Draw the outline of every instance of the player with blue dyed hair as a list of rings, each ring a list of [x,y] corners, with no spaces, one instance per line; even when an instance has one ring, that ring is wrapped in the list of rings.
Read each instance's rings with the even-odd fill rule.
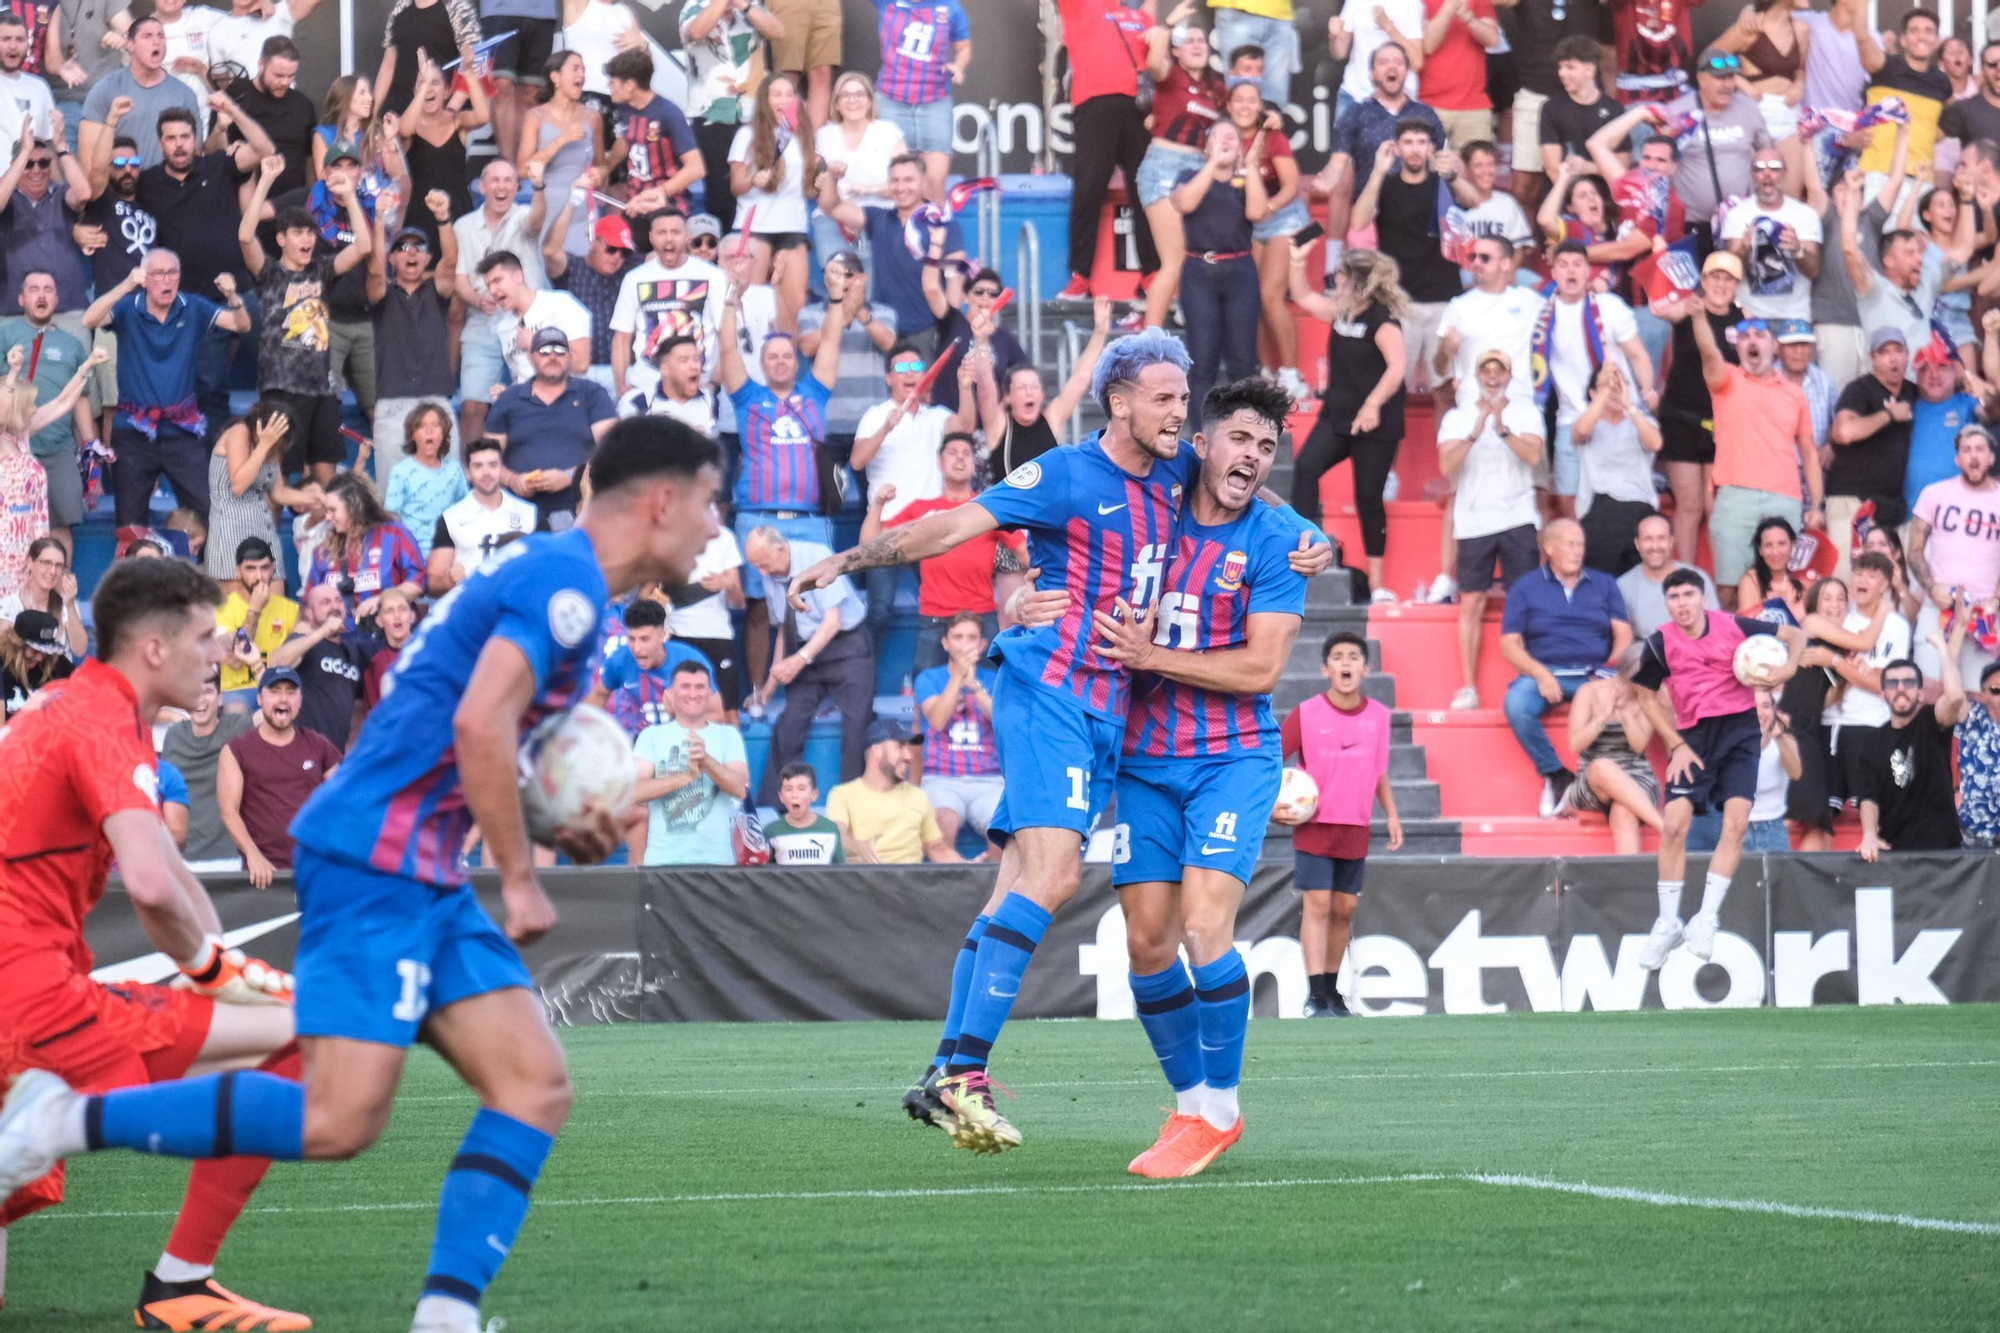
[[[911,1116],[945,1129],[957,1146],[992,1154],[1020,1144],[1022,1134],[995,1108],[986,1067],[993,1044],[1011,1011],[1023,975],[1051,919],[1077,891],[1083,843],[1104,808],[1117,770],[1132,684],[1126,665],[1097,651],[1094,616],[1153,606],[1174,547],[1184,496],[1201,463],[1179,438],[1189,408],[1188,354],[1178,339],[1156,330],[1112,342],[1098,363],[1091,386],[1110,424],[1083,443],[1046,452],[964,506],[925,517],[818,563],[795,577],[791,593],[824,587],[842,574],[931,558],[998,527],[1027,529],[1042,591],[1062,594],[1067,605],[1055,622],[1036,629],[1013,627],[997,637],[992,650],[1000,659],[993,718],[1005,789],[989,833],[1004,849],[993,895],[969,931],[958,955],[942,1038],[932,1065],[904,1100]],[[1322,538],[1302,541],[1294,559],[1305,574],[1325,567],[1332,553]]]

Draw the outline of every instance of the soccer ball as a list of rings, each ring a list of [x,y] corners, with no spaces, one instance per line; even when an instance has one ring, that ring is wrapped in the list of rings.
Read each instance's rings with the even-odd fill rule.
[[[1788,661],[1789,651],[1784,643],[1775,636],[1759,634],[1747,637],[1734,652],[1732,665],[1734,674],[1740,683],[1753,689],[1766,687],[1772,684],[1771,673]]]
[[[1272,815],[1273,820],[1284,825],[1300,825],[1311,819],[1316,811],[1319,798],[1319,792],[1316,782],[1308,772],[1299,768],[1287,767],[1282,774],[1279,794]]]
[[[530,730],[519,751],[520,790],[527,829],[533,841],[549,846],[557,832],[601,811],[619,821],[631,804],[635,783],[632,745],[623,728],[607,712],[587,704],[581,704],[547,717]]]

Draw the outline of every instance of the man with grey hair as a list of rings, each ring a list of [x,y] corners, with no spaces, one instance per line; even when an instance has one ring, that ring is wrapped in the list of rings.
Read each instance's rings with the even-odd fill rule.
[[[119,396],[112,437],[116,522],[121,526],[145,526],[155,484],[164,472],[182,504],[207,520],[209,447],[204,443],[206,424],[195,397],[196,359],[202,336],[212,327],[248,333],[252,320],[227,272],[216,277],[216,288],[226,305],[180,291],[181,261],[174,251],[157,247],[116,287],[100,296],[83,314],[87,329],[112,328],[124,352],[118,370]]]
[[[842,732],[841,779],[845,781],[860,774],[865,761],[868,726],[873,717],[874,648],[865,630],[866,603],[863,594],[844,575],[787,603],[786,590],[796,573],[832,557],[825,544],[787,538],[773,525],[751,527],[744,539],[744,558],[763,575],[768,622],[777,628],[778,640],[766,678],[752,697],[766,702],[782,688],[786,707],[773,723],[769,752],[758,794],[759,805],[776,806],[780,771],[803,756],[808,731],[822,703],[831,698],[840,712]]]
[[[547,208],[546,194],[536,187],[531,205],[515,203],[520,180],[513,166],[499,156],[489,161],[479,176],[482,206],[451,223],[458,249],[457,289],[468,308],[460,342],[461,440],[472,440],[481,435],[494,389],[509,382],[496,331],[499,301],[487,288],[478,266],[491,254],[505,250],[517,256],[526,287],[537,290],[548,287],[538,242]]]

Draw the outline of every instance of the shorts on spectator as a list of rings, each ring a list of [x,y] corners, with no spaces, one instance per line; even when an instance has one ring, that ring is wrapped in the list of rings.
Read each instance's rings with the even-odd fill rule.
[[[1446,110],[1434,108],[1447,134],[1447,142],[1453,150],[1462,152],[1466,144],[1479,141],[1492,141],[1495,133],[1495,113],[1489,108],[1458,110]]]
[[[1684,782],[1667,784],[1666,800],[1689,800],[1697,815],[1711,809],[1720,810],[1728,800],[1754,801],[1761,748],[1762,732],[1754,709],[1746,712],[1701,718],[1691,727],[1681,729],[1683,737],[1703,765],[1693,769]]]
[[[1798,111],[1781,95],[1769,94],[1758,97],[1757,106],[1773,142],[1796,137],[1798,129]]]
[[[47,481],[48,522],[51,528],[71,528],[81,523],[85,515],[83,485],[79,465],[79,456],[76,448],[68,448],[57,454],[48,456],[35,455],[43,466]]]
[[[1200,150],[1164,146],[1156,143],[1150,145],[1140,165],[1137,177],[1138,197],[1143,209],[1168,198],[1181,172],[1188,169],[1199,169],[1204,157]]]
[[[1742,849],[1744,853],[1781,852],[1790,851],[1790,840],[1784,819],[1750,821],[1746,828]],[[1691,821],[1685,850],[1692,855],[1711,852],[1719,846],[1722,828],[1722,813],[1717,809],[1694,817]]]
[[[1358,898],[1362,894],[1366,863],[1365,858],[1351,859],[1326,857],[1295,850],[1295,888],[1302,892],[1329,891],[1349,894]]]
[[[1694,417],[1675,410],[1662,410],[1659,420],[1662,433],[1662,447],[1657,456],[1659,462],[1681,462],[1711,465],[1715,460],[1715,448],[1712,419]]]
[[[809,248],[810,238],[806,232],[752,232],[754,239],[768,246],[774,253]]]
[[[1586,565],[1617,578],[1639,562],[1634,540],[1640,521],[1657,511],[1653,504],[1595,496],[1587,512],[1581,518],[1586,540]]]
[[[826,516],[795,511],[775,511],[740,509],[735,516],[733,530],[740,547],[747,539],[748,533],[756,527],[770,526],[788,541],[801,540],[818,543],[832,548],[835,544],[831,519]],[[746,561],[741,567],[740,574],[746,599],[766,597],[765,580],[759,571]],[[789,518],[778,518],[778,512],[797,515]]]
[[[1718,585],[1724,587],[1734,586],[1749,568],[1755,527],[1765,517],[1784,518],[1796,532],[1802,522],[1803,506],[1801,500],[1780,494],[1733,486],[1718,487],[1709,521],[1710,540],[1715,562],[1714,574]]]
[[[1439,346],[1439,331],[1448,303],[1411,301],[1407,303],[1401,324],[1406,347],[1406,385],[1413,392],[1426,393],[1435,381],[1433,369],[1434,356]]]
[[[1457,581],[1462,594],[1483,594],[1495,586],[1494,569],[1496,562],[1501,570],[1499,582],[1503,589],[1539,565],[1537,530],[1533,524],[1524,524],[1501,532],[1474,537],[1458,537]]]
[[[330,463],[339,466],[346,458],[345,442],[340,434],[340,399],[330,394],[309,395],[277,390],[265,390],[262,397],[284,404],[291,416],[292,428],[287,440],[283,469],[288,474],[297,473],[309,465]],[[400,442],[395,449],[400,453]]]
[[[714,670],[717,688],[724,710],[733,711],[739,707],[741,699],[740,676],[737,648],[734,639],[701,639],[676,636],[678,641],[701,652],[708,660]]]
[[[925,774],[922,781],[922,789],[938,812],[951,811],[957,815],[962,823],[971,827],[984,836],[990,826],[1004,788],[1004,780],[998,775],[972,776],[954,776]]]
[[[553,52],[560,25],[556,20],[507,16],[492,16],[481,19],[483,35],[490,37],[509,31],[512,36],[495,47],[491,54],[491,74],[494,79],[535,87],[547,86],[543,68]]]
[[[1302,69],[1297,28],[1293,21],[1251,14],[1236,8],[1220,8],[1212,11],[1213,27],[1211,47],[1226,65],[1231,51],[1243,45],[1258,45],[1264,52],[1263,76],[1260,82],[1260,92],[1265,101],[1281,106],[1289,102],[1293,76]]]
[[[1550,453],[1550,478],[1553,491],[1559,496],[1572,497],[1577,495],[1580,483],[1580,460],[1571,437],[1571,426],[1558,424],[1554,433],[1554,446]]]
[[[1513,153],[1512,168],[1515,173],[1543,174],[1540,150],[1540,119],[1548,97],[1522,88],[1515,95],[1512,106],[1513,116],[1511,128]]]
[[[1501,109],[1515,106],[1520,89],[1517,66],[1513,51],[1509,49],[1504,51],[1487,51],[1485,58],[1487,95],[1494,109],[1496,128]]]
[[[906,103],[878,93],[879,116],[902,131],[907,149],[912,152],[949,155],[953,150],[954,98],[949,91],[943,96],[926,103]]]
[[[799,72],[821,67],[835,67],[841,63],[842,17],[840,0],[769,0],[768,9],[782,23],[785,35],[771,43],[772,68],[780,71]]]
[[[488,323],[481,331],[469,320],[461,340],[461,364],[459,391],[462,401],[490,403],[493,388],[511,383],[497,339]]]
[[[1252,234],[1255,241],[1264,242],[1293,235],[1307,226],[1311,220],[1309,211],[1303,198],[1297,197],[1270,217],[1254,225]]]

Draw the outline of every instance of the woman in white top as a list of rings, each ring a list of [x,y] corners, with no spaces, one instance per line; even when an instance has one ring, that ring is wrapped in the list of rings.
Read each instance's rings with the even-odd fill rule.
[[[621,50],[646,47],[646,36],[631,8],[621,0],[564,0],[562,42],[564,48],[578,53],[584,60],[584,100],[604,115],[609,113],[609,81],[604,65]]]
[[[892,208],[887,182],[890,161],[905,152],[905,140],[899,127],[877,116],[876,94],[871,78],[856,71],[847,71],[834,83],[829,121],[818,129],[814,144],[827,168],[844,167],[837,188],[841,199],[866,208]],[[811,276],[815,276],[832,255],[855,244],[825,212],[815,209],[811,219],[810,234],[814,259]]]
[[[823,168],[816,148],[797,133],[802,109],[796,83],[786,74],[773,74],[757,91],[752,119],[736,133],[729,155],[732,189],[738,200],[738,227],[750,233],[755,263],[755,282],[768,283],[777,291],[781,308],[796,310],[804,304],[808,274],[808,199]]]

